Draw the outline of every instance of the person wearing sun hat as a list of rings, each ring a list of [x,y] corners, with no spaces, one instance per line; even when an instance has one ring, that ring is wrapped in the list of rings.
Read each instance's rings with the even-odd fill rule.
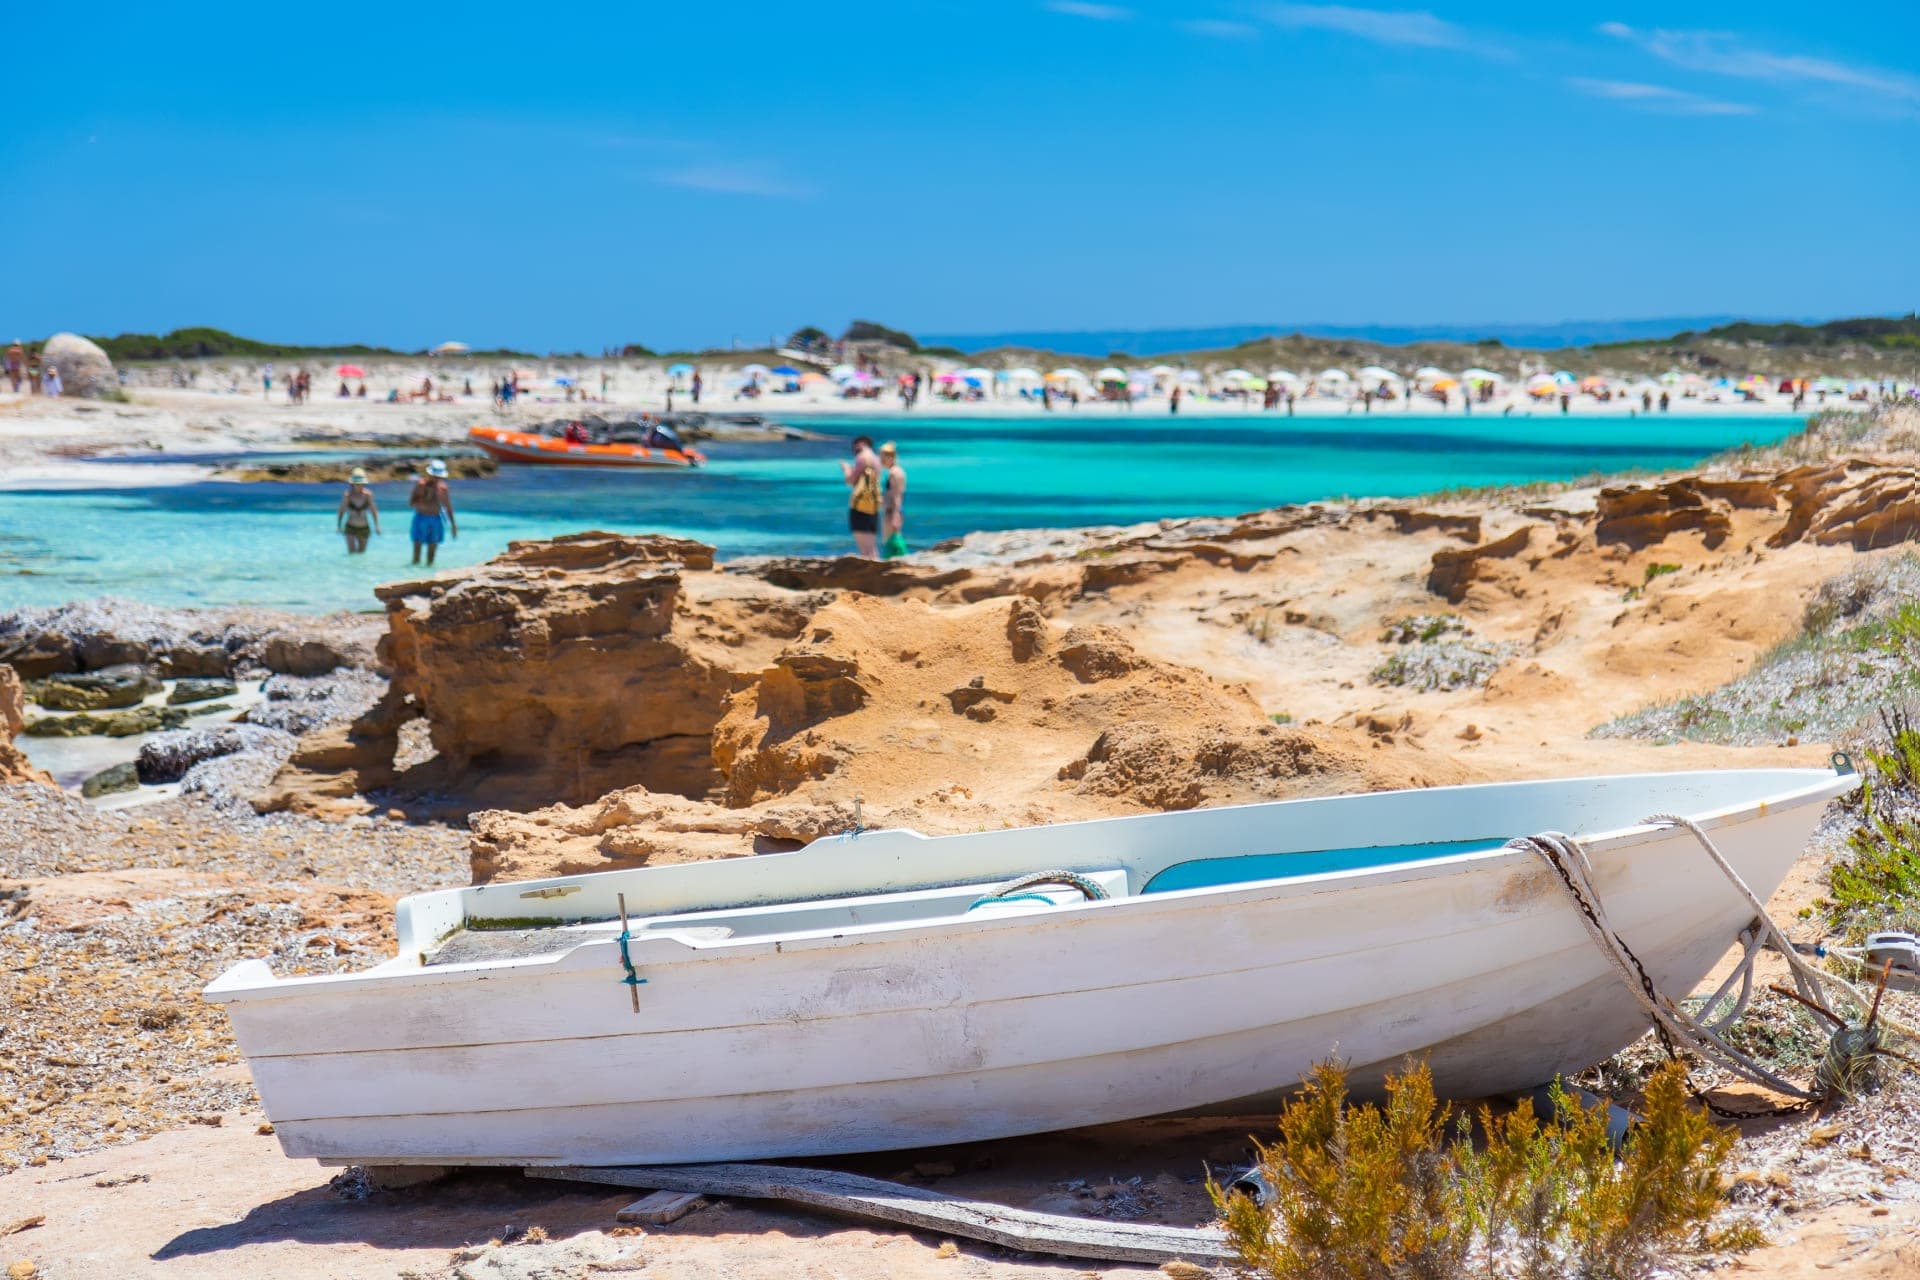
[[[336,512],[336,530],[345,535],[349,554],[358,554],[366,551],[370,534],[379,532],[379,515],[376,502],[368,484],[368,476],[364,469],[355,467],[349,478],[349,487],[343,496]]]
[[[448,470],[444,460],[434,459],[428,463],[410,493],[409,504],[413,512],[411,531],[414,564],[421,564],[424,548],[426,565],[433,565],[438,545],[448,536],[457,537],[457,526],[447,481]]]

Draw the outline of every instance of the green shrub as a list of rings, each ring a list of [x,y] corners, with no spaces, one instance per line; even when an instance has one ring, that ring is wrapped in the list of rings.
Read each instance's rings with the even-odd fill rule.
[[[1480,1146],[1470,1119],[1438,1103],[1424,1063],[1387,1079],[1384,1104],[1348,1105],[1344,1070],[1323,1063],[1281,1115],[1279,1141],[1258,1147],[1259,1167],[1273,1194],[1265,1206],[1209,1184],[1230,1240],[1247,1269],[1275,1280],[1447,1280],[1465,1276],[1618,1278],[1645,1276],[1657,1263],[1691,1250],[1740,1251],[1762,1243],[1758,1230],[1744,1220],[1716,1231],[1709,1225],[1722,1204],[1721,1177],[1735,1138],[1689,1101],[1682,1067],[1670,1062],[1653,1073],[1644,1095],[1644,1118],[1617,1153],[1610,1143],[1606,1110],[1585,1107],[1555,1085],[1553,1121],[1543,1124],[1527,1106],[1497,1117],[1484,1104],[1477,1112]]]

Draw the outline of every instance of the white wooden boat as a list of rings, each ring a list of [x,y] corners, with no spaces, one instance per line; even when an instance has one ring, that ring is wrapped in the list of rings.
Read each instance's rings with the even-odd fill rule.
[[[329,1163],[639,1164],[823,1155],[995,1138],[1197,1109],[1262,1111],[1315,1062],[1338,1054],[1362,1081],[1425,1054],[1441,1090],[1461,1097],[1531,1086],[1602,1059],[1642,1034],[1645,1018],[1592,944],[1548,865],[1501,845],[1509,836],[1559,829],[1582,837],[1611,918],[1664,991],[1689,991],[1727,949],[1751,912],[1687,832],[1641,824],[1660,811],[1697,819],[1761,898],[1780,884],[1831,798],[1857,785],[1852,774],[1774,768],[1540,781],[1336,797],[932,838],[901,830],[835,836],[793,853],[425,893],[398,904],[399,956],[362,973],[277,980],[260,960],[236,965],[205,991],[226,1008],[285,1153]],[[1063,884],[994,899],[1005,881],[1052,867],[1074,870],[1110,895],[1095,902]],[[620,897],[625,896],[637,986],[623,983]]]

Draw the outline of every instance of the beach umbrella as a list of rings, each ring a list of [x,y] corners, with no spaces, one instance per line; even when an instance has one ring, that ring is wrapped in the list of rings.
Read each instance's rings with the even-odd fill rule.
[[[451,341],[444,342],[433,348],[433,353],[442,355],[464,354],[470,351],[469,345],[461,342]]]
[[[982,382],[993,381],[997,375],[995,371],[982,367],[975,366],[962,371],[963,376],[971,380],[978,380]]]
[[[1245,369],[1237,368],[1232,368],[1218,375],[1220,381],[1241,384],[1254,380],[1254,375]]]
[[[1434,366],[1423,366],[1415,370],[1414,377],[1417,382],[1429,383],[1452,376],[1446,371]]]
[[[669,377],[677,377],[693,373],[693,367],[690,363],[680,362],[668,366],[665,371]]]
[[[1181,383],[1198,384],[1204,382],[1204,377],[1199,371],[1191,369],[1182,369],[1176,376]]]
[[[836,382],[845,382],[856,377],[859,371],[852,365],[842,363],[834,366],[828,371],[828,377]]]
[[[1085,382],[1089,381],[1088,376],[1083,371],[1073,367],[1062,367],[1047,374],[1046,379],[1050,381],[1072,381]]]
[[[829,381],[826,376],[817,372],[808,372],[800,375],[799,382],[806,387]]]
[[[1125,372],[1116,367],[1109,366],[1100,369],[1094,375],[1095,380],[1102,383],[1124,384],[1127,380]]]
[[[1368,365],[1359,370],[1357,376],[1364,382],[1372,382],[1397,380],[1399,376],[1391,370],[1379,365]]]
[[[942,383],[954,383],[962,380],[962,375],[954,370],[938,374],[936,380]]]
[[[1153,367],[1146,371],[1149,377],[1156,379],[1174,377],[1179,372],[1174,367],[1163,365]]]
[[[1433,381],[1431,385],[1432,389],[1438,391],[1451,391],[1460,385],[1457,379],[1450,376],[1445,376]]]
[[[788,365],[781,365],[773,368],[770,372],[776,376],[791,378],[796,378],[800,376],[800,371]]]
[[[1345,383],[1351,381],[1350,377],[1345,371],[1338,368],[1329,368],[1320,372],[1317,376],[1317,380],[1321,382]]]
[[[1014,367],[1016,368],[1001,371],[996,377],[1001,380],[1013,382],[1035,383],[1043,380],[1041,376],[1035,369],[1027,367]]]
[[[747,377],[764,376],[769,376],[773,371],[761,364],[753,363],[742,368],[739,373]]]
[[[351,378],[364,379],[367,375],[365,370],[361,366],[350,364],[344,364],[335,369],[336,376],[343,378]]]
[[[1282,370],[1274,370],[1267,375],[1267,380],[1271,383],[1276,383],[1284,385],[1300,385],[1303,380],[1300,375],[1290,371]]]
[[[1242,384],[1244,388],[1250,391],[1265,391],[1269,385],[1268,381],[1255,376],[1249,376]]]
[[[1676,369],[1671,369],[1658,376],[1658,382],[1664,385],[1674,385],[1682,382],[1686,375]]]
[[[1565,370],[1554,371],[1551,376],[1554,383],[1563,386],[1577,386],[1578,380],[1575,374]]]
[[[556,386],[568,387],[576,385],[576,379],[569,376],[557,376],[551,380]]]
[[[1471,385],[1491,384],[1497,385],[1506,381],[1501,375],[1491,370],[1476,367],[1467,369],[1460,375],[1461,380]]]

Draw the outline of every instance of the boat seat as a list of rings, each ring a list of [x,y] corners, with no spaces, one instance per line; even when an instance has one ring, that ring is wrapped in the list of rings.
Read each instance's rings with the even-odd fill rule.
[[[662,927],[658,928],[648,927],[641,929],[639,937],[671,937],[694,943],[704,943],[720,941],[734,937],[734,928],[727,926],[701,926]]]

